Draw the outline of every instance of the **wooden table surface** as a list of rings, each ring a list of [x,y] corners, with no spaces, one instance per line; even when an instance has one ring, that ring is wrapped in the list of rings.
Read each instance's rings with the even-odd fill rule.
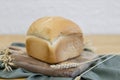
[[[84,37],[84,41],[87,42],[89,41],[90,42],[94,45],[92,46],[96,48],[96,51],[94,51],[98,54],[111,54],[113,52],[115,54],[120,54],[119,51],[120,53],[120,35],[85,35]],[[10,43],[15,42],[25,42],[25,36],[23,35],[0,35],[0,49],[4,48],[10,45]],[[14,80],[12,79],[0,79],[1,80]],[[16,80],[25,80],[23,79],[13,79]]]

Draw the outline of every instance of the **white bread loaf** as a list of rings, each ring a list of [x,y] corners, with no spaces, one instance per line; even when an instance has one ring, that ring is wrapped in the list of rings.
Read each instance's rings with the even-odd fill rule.
[[[66,60],[72,58],[79,56],[80,54],[83,50],[83,36],[81,31],[78,25],[77,25],[73,22],[64,18],[55,16],[53,17],[45,17],[41,18],[34,22],[33,23],[30,27],[27,33],[26,46],[27,51],[28,55],[32,56],[32,57],[45,62],[53,64],[54,63],[58,63]]]

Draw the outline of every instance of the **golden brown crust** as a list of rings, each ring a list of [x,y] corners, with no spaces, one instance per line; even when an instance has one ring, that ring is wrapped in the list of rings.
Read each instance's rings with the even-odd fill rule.
[[[66,60],[80,55],[80,54],[83,50],[83,35],[80,29],[76,24],[69,20],[65,19],[61,17],[46,17],[39,19],[32,24],[29,29],[27,33],[26,46],[27,51],[29,55],[35,58],[43,61],[49,63],[58,63]]]
[[[82,33],[79,27],[77,26],[79,25],[77,25],[73,22],[64,18],[60,17],[43,17],[45,18],[41,18],[34,22],[30,27],[27,33],[27,35],[32,35],[40,37],[42,37],[51,41],[52,41],[61,34],[67,35],[66,34],[78,33]]]

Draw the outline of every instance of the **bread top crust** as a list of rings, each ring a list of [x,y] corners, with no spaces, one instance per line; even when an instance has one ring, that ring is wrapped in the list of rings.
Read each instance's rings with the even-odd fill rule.
[[[72,34],[79,33],[81,34],[82,32],[78,25],[71,21],[62,17],[55,16],[53,17],[44,17],[39,19],[32,23],[32,24],[29,29],[27,33],[28,36],[34,36],[42,38],[51,42],[52,42],[57,38],[62,35],[68,35]]]

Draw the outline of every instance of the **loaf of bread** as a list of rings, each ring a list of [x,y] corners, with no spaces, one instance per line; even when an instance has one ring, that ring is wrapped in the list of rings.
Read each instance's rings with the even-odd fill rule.
[[[81,30],[80,27],[73,22],[69,20],[62,17],[54,16],[50,17],[44,17],[39,19],[32,23],[32,24],[28,30],[27,34],[26,43],[26,47],[28,55],[32,57],[45,62],[48,63],[52,64],[61,62],[69,59],[72,58],[79,56],[80,54],[83,50],[83,35]]]

